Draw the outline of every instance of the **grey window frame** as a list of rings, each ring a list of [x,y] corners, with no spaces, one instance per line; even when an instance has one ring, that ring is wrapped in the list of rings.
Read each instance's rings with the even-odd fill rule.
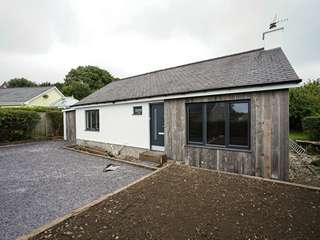
[[[133,115],[142,115],[143,113],[143,107],[141,106],[133,106]],[[141,113],[136,113],[136,109],[141,109]]]
[[[85,127],[86,131],[99,131],[100,129],[100,117],[99,110],[97,109],[94,109],[90,110],[86,110],[85,113]],[[96,122],[97,123],[93,124],[93,115],[95,115],[95,118]],[[92,126],[95,125],[95,127]]]
[[[186,103],[186,138],[187,144],[191,145],[204,146],[216,148],[220,148],[241,149],[249,150],[251,147],[251,103],[250,99],[244,99],[242,100],[238,100],[216,101],[204,102],[190,103]],[[247,137],[248,145],[238,145],[230,144],[230,106],[234,103],[248,103],[248,130]],[[221,103],[221,102],[225,104],[225,145],[208,144],[207,141],[207,105],[214,103]],[[194,142],[189,140],[189,106],[193,104],[202,104],[202,142]]]
[[[187,113],[187,130],[186,128],[187,136],[187,142],[188,144],[197,145],[203,145],[203,141],[201,142],[190,141],[189,138],[189,106],[192,105],[201,105],[202,107],[202,141],[204,138],[204,134],[207,135],[204,132],[203,126],[204,124],[205,115],[204,111],[204,107],[203,103],[190,103],[186,105]]]

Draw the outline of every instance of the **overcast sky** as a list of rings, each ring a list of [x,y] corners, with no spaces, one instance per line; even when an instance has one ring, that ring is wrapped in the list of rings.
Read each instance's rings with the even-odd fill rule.
[[[320,77],[320,23],[319,18],[320,0],[314,0],[232,0],[141,0],[137,1],[123,0],[108,1],[86,0],[0,0],[0,82],[16,77],[24,77],[37,82],[48,81],[52,82],[63,81],[64,77],[69,70],[80,65],[94,65],[105,69],[115,76],[120,78],[163,68],[263,47],[262,32],[266,30],[274,15],[290,20],[284,23],[285,31],[285,38],[283,44],[283,49],[300,77],[304,79]]]

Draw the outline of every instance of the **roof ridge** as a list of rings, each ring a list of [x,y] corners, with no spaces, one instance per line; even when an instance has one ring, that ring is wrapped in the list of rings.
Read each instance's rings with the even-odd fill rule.
[[[264,50],[263,46],[262,48],[259,48],[246,51],[242,52],[235,53],[222,56],[198,61],[184,64],[166,68],[156,70],[144,73],[131,76],[115,80],[114,82],[122,81],[124,80],[128,80],[132,78],[146,75],[158,72],[164,71],[181,67],[183,67],[195,64],[212,61],[229,57],[237,56],[238,55],[245,54],[258,51]]]
[[[9,89],[27,89],[42,88],[52,88],[56,86],[37,86],[35,87],[12,87],[4,88],[0,88],[0,90]]]

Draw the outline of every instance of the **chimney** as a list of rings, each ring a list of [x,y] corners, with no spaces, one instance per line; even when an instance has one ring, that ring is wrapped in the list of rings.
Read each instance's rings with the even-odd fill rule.
[[[277,16],[276,15],[274,19],[271,23],[268,30],[264,32],[262,38],[264,42],[264,49],[267,50],[279,47],[283,46],[282,45],[283,38],[284,32],[284,27],[280,27],[277,25],[281,22],[287,21],[287,19],[279,20],[277,20]]]

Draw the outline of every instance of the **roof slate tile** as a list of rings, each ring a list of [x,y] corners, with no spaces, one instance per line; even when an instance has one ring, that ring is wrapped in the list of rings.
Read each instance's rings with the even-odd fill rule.
[[[152,72],[117,80],[116,80],[85,98],[73,106],[138,99],[166,95],[212,90],[231,88],[284,83],[291,82],[298,82],[300,80],[281,48],[268,50],[258,49],[250,51],[212,59],[188,64]]]

